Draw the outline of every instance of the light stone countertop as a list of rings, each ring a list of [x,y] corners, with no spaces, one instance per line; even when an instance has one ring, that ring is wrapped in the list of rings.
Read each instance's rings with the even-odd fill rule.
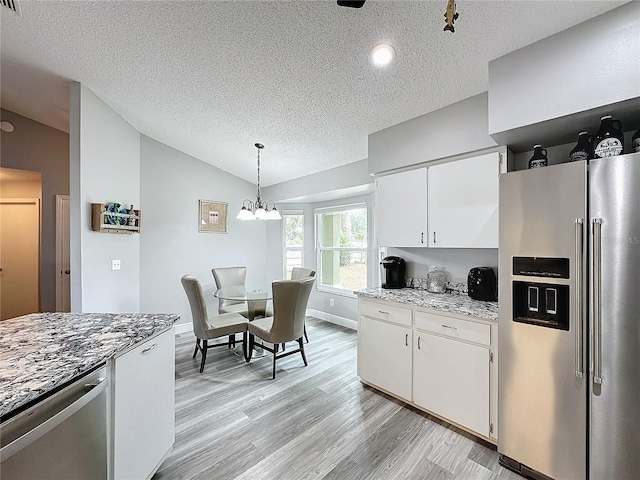
[[[0,321],[0,416],[4,416],[46,394],[88,371],[104,363],[116,354],[172,327],[179,318],[177,314],[71,313],[37,313]]]
[[[385,300],[410,305],[434,309],[442,311],[471,316],[487,320],[494,321],[498,321],[498,302],[488,302],[475,300],[466,295],[446,293],[431,293],[422,289],[413,289],[409,288],[397,289],[370,288],[354,291],[358,296]]]

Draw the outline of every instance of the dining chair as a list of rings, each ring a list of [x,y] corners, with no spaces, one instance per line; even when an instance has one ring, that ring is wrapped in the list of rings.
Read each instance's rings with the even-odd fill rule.
[[[202,355],[202,359],[199,373],[203,372],[208,349],[219,346],[230,346],[235,345],[235,336],[238,332],[243,334],[243,352],[246,358],[247,340],[247,319],[238,313],[231,312],[214,315],[208,313],[207,305],[201,284],[197,278],[189,275],[185,275],[180,279],[190,303],[194,332],[196,339],[196,346],[193,355],[194,359],[199,349]],[[209,346],[207,341],[224,336],[229,336],[229,341],[225,343],[217,343]]]
[[[301,354],[304,364],[308,365],[304,350],[303,337],[307,303],[315,278],[309,277],[303,279],[274,281],[272,285],[274,315],[258,319],[248,324],[249,344],[246,350],[245,360],[249,362],[252,356],[256,335],[263,341],[259,346],[273,354],[273,367],[272,378],[275,379],[276,371],[276,360],[297,353]],[[279,354],[279,345],[290,341],[297,341],[299,345],[298,349]],[[272,348],[265,346],[264,341],[273,344]]]
[[[291,279],[294,280],[302,279],[303,278],[314,277],[316,272],[313,270],[301,267],[293,267],[291,275]],[[306,324],[305,322],[304,332],[304,336],[307,343],[309,343],[309,341],[306,329]]]
[[[218,289],[226,287],[239,286],[244,286],[246,281],[246,267],[221,267],[211,269],[217,287]],[[219,299],[219,305],[218,309],[219,313],[237,313],[247,317],[249,316],[248,310],[246,302],[241,302],[229,300]]]

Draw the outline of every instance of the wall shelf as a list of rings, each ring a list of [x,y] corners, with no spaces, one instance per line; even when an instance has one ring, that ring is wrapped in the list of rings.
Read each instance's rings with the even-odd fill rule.
[[[134,209],[133,214],[127,213],[119,213],[107,211],[108,204],[98,203],[92,203],[92,230],[97,232],[108,233],[131,234],[140,232],[140,223],[141,211]],[[126,220],[126,223],[121,225],[112,223],[114,218],[122,218]]]

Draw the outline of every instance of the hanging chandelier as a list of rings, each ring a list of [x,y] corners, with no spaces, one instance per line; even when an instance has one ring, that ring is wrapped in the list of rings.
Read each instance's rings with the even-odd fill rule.
[[[262,220],[279,220],[282,218],[279,212],[276,208],[275,202],[271,201],[271,200],[264,202],[261,197],[260,180],[260,150],[264,149],[264,145],[256,142],[255,146],[258,150],[257,155],[257,190],[256,201],[254,202],[248,199],[244,200],[241,209],[236,218],[242,220],[253,220],[257,219]],[[269,207],[270,203],[273,207]]]

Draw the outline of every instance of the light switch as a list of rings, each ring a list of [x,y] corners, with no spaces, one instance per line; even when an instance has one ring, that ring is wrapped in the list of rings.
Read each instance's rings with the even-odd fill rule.
[[[120,270],[121,266],[121,260],[117,259],[119,260],[112,260],[112,267],[111,265],[112,270]]]

